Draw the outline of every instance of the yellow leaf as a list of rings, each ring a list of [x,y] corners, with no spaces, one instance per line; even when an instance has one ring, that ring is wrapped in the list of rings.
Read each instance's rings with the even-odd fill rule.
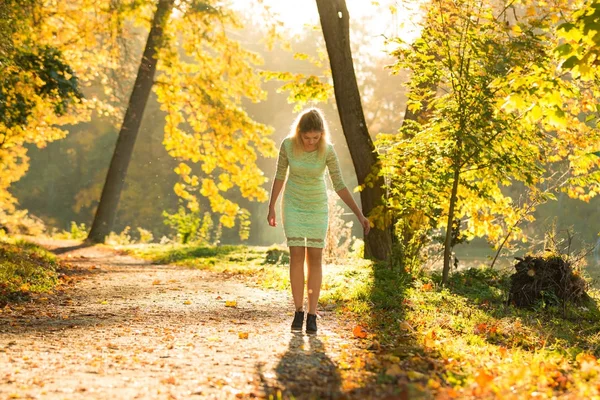
[[[192,304],[193,303],[189,300],[185,300],[183,304],[188,305]]]
[[[225,306],[228,307],[237,307],[237,301],[233,300],[228,300],[225,302]]]
[[[527,8],[526,14],[528,17],[532,17],[536,15],[536,11],[535,7],[532,6]]]
[[[248,339],[249,335],[248,332],[239,332],[238,335],[239,339]]]
[[[403,321],[399,322],[399,328],[404,331],[412,331],[413,329],[411,325],[406,321]]]
[[[387,369],[385,373],[386,373],[386,375],[395,377],[403,375],[403,371],[402,370],[398,364],[394,364],[388,368]]]
[[[426,378],[426,375],[417,371],[408,371],[407,374],[408,378],[412,381],[419,380]]]

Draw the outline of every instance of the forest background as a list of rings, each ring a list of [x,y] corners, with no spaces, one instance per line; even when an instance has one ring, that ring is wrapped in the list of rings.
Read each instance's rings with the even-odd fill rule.
[[[105,19],[87,20],[83,17],[92,3],[83,2],[83,6],[63,21],[60,46],[79,75],[82,93],[88,104],[71,116],[72,121],[61,121],[66,136],[58,140],[25,144],[29,165],[27,172],[10,186],[17,210],[27,210],[29,217],[42,221],[47,232],[71,231],[74,236],[86,231],[92,222],[147,35],[148,14],[135,17],[135,3],[111,1]],[[324,110],[340,160],[345,181],[351,189],[358,184],[333,97],[324,41],[320,29],[316,4],[312,0],[296,5],[296,10],[281,3],[234,3],[236,23],[227,28],[231,39],[252,53],[250,63],[257,62],[249,76],[257,80],[265,78],[259,85],[264,92],[246,97],[238,92],[241,106],[252,120],[261,125],[274,149],[288,133],[299,106],[316,105]],[[223,244],[271,245],[284,243],[282,228],[270,229],[265,223],[267,209],[265,201],[248,201],[236,187],[227,191],[227,198],[249,212],[246,223],[237,222],[231,229],[222,225],[217,214],[212,213],[210,201],[200,196],[198,208],[191,212],[179,189],[182,173],[179,159],[170,155],[165,146],[165,120],[169,115],[155,93],[162,90],[161,78],[173,79],[173,72],[159,65],[155,87],[147,105],[120,201],[113,231],[129,233],[134,240],[146,239],[178,241],[189,224],[211,230],[213,239]],[[398,132],[406,115],[408,71],[387,68],[396,62],[396,56],[383,46],[386,39],[400,37],[409,42],[418,36],[424,12],[420,2],[370,2],[348,1],[354,64],[368,128],[374,141],[379,135]],[[555,200],[547,201],[532,211],[532,220],[521,225],[529,247],[531,243],[542,245],[545,235],[553,224],[558,232],[569,230],[575,234],[574,248],[593,245],[598,241],[600,214],[600,198],[592,196],[584,201],[570,198],[565,192],[557,191]],[[457,245],[458,258],[487,263],[486,257],[495,254],[484,240],[475,239],[473,243]],[[269,156],[259,156],[255,163],[268,179],[260,186],[268,191],[275,167],[275,151]],[[293,103],[294,90],[310,92],[312,75],[326,84],[315,84],[311,101],[298,95]],[[518,185],[509,189],[511,198],[517,199],[525,195],[526,190]],[[20,32],[47,41],[51,31]],[[39,18],[61,18],[61,13],[67,13],[70,2],[66,2],[63,9]],[[598,251],[587,256],[592,269],[598,267]],[[353,220],[349,210],[345,207],[344,220]],[[282,78],[292,83],[282,90],[282,80],[272,78]],[[356,238],[361,236],[355,225],[351,232]],[[250,232],[240,236],[240,228]],[[511,253],[504,261],[511,262]]]

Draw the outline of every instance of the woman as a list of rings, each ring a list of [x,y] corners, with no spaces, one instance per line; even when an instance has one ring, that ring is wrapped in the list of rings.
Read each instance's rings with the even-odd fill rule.
[[[327,192],[324,173],[327,166],[334,189],[340,197],[352,210],[363,227],[364,233],[369,234],[370,222],[362,213],[343,181],[336,153],[329,139],[329,133],[321,112],[313,107],[300,114],[296,120],[288,137],[284,139],[280,147],[276,173],[272,187],[267,220],[270,226],[277,226],[275,204],[286,180],[287,171],[289,167],[282,204],[284,230],[290,253],[290,279],[293,298],[296,310],[291,327],[292,331],[301,331],[304,319],[303,303],[304,299],[304,262],[306,257],[308,270],[307,278],[308,310],[306,321],[306,333],[317,333],[316,312],[322,280],[322,255],[328,224],[328,209]]]

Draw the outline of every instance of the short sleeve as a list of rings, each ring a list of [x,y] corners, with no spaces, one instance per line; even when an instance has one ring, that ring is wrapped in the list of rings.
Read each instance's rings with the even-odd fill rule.
[[[346,186],[343,180],[338,160],[337,155],[332,145],[329,146],[326,156],[326,163],[334,190],[337,192],[345,188]]]
[[[287,153],[285,143],[285,139],[281,145],[279,150],[279,154],[278,158],[276,171],[275,178],[283,181],[286,179],[288,166],[289,165]]]

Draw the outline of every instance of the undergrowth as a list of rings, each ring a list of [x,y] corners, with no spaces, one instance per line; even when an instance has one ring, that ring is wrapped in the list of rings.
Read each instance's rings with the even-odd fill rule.
[[[52,291],[59,282],[57,269],[58,267],[55,256],[46,250],[32,243],[24,241],[15,241],[14,243],[4,242],[0,242],[0,303],[3,303],[27,299],[31,293],[46,293]]]

